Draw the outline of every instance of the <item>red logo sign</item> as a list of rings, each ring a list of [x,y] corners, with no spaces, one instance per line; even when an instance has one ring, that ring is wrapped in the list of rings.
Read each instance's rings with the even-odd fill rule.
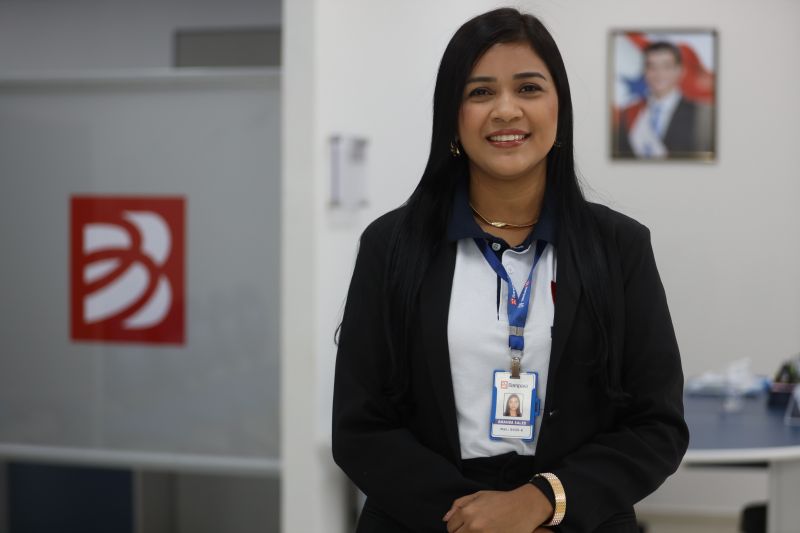
[[[71,204],[71,339],[87,340],[183,344],[185,339],[184,279],[184,234],[185,200],[179,197],[126,197],[72,196]]]
[[[508,381],[504,380],[501,380],[501,389],[506,389],[508,385]]]

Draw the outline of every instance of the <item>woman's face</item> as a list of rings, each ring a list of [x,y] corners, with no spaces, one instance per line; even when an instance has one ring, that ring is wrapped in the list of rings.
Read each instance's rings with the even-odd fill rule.
[[[514,396],[513,396],[509,398],[508,405],[510,411],[515,412],[519,410],[519,401],[518,397]]]
[[[500,43],[492,46],[477,62],[467,81],[459,114],[458,133],[460,141],[469,160],[472,177],[502,180],[512,180],[525,177],[543,179],[546,174],[546,157],[556,139],[558,115],[558,99],[554,82],[545,64],[527,43]]]

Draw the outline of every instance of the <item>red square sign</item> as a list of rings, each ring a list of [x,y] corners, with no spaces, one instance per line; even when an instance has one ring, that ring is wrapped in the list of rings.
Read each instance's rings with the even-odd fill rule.
[[[71,339],[80,340],[181,344],[185,342],[184,264],[185,258],[185,199],[180,197],[134,197],[72,196],[71,204]]]

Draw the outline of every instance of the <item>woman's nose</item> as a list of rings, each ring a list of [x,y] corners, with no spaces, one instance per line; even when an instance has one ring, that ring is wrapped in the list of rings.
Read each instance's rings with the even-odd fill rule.
[[[521,117],[522,113],[520,108],[512,94],[506,93],[504,92],[499,95],[495,101],[495,106],[492,113],[492,118],[498,121],[510,122]]]

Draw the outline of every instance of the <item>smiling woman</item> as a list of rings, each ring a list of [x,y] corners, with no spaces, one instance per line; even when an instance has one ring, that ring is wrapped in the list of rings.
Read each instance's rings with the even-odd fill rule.
[[[558,98],[547,67],[529,45],[522,43],[500,43],[491,47],[476,64],[465,86],[465,96],[459,114],[459,138],[469,156],[470,175],[474,178],[509,180],[523,178],[544,181],[547,155],[555,142],[558,114]]]
[[[451,39],[441,61],[435,89],[431,151],[421,181],[405,205],[375,220],[363,233],[340,332],[334,389],[333,458],[367,496],[357,532],[479,532],[528,533],[556,526],[564,532],[637,532],[633,504],[654,490],[676,469],[689,441],[682,408],[683,379],[678,348],[646,228],[628,217],[584,200],[574,169],[571,95],[564,65],[553,39],[537,18],[508,8],[491,11],[466,22]]]
[[[463,102],[459,112],[458,139],[468,157],[470,188],[475,191],[484,191],[474,195],[472,207],[479,213],[488,213],[489,218],[494,218],[502,212],[509,221],[507,225],[522,226],[530,221],[532,213],[537,214],[536,204],[540,204],[546,179],[547,156],[556,141],[558,114],[558,96],[547,66],[527,43],[499,43],[492,46],[478,61],[465,85]],[[508,212],[507,206],[497,203],[504,191],[514,195],[521,187],[527,189],[520,197],[530,199],[531,205],[517,204],[517,212]],[[511,244],[516,245],[523,241],[526,235],[514,228],[495,233]],[[492,226],[483,219],[478,222],[487,229]]]

